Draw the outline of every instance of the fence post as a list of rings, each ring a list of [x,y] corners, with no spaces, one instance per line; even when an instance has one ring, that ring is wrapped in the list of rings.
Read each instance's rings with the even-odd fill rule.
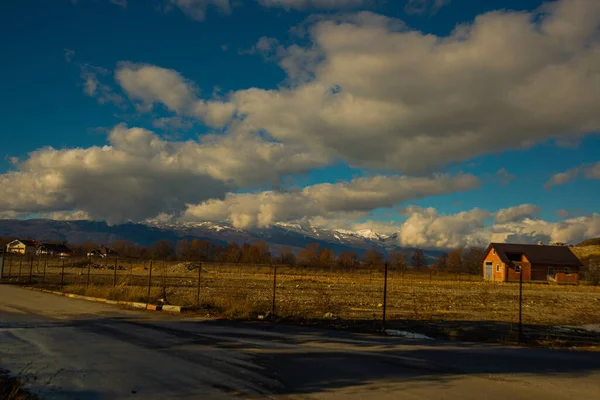
[[[10,279],[11,278],[12,266],[12,262],[13,254],[11,253],[9,253],[9,262],[8,277],[6,278]]]
[[[44,257],[44,261],[43,278],[43,283],[45,283],[47,271],[47,265],[48,255],[46,255],[45,259]]]
[[[87,278],[86,287],[89,287],[90,281],[90,277],[91,261],[91,257],[90,260],[87,265]]]
[[[151,291],[152,273],[152,260],[150,260],[149,268],[148,283],[148,289],[147,302],[149,305],[150,301]]]
[[[23,254],[21,254],[20,258],[19,269],[17,281],[20,282],[21,278],[22,267],[23,259]]]
[[[383,305],[382,326],[382,332],[385,333],[386,327],[386,320],[387,298],[387,292],[388,270],[388,265],[387,261],[384,265],[384,286],[383,301]]]
[[[276,301],[276,292],[277,272],[277,265],[275,262],[274,266],[273,275],[273,287],[272,304],[271,317],[273,322],[275,322]]]
[[[522,337],[522,332],[523,328],[522,323],[522,294],[523,276],[523,272],[522,269],[519,275],[519,325],[518,338],[518,342],[521,343]]]
[[[167,279],[168,279],[166,262],[167,261],[163,260],[162,265],[162,292],[161,296],[162,300],[166,302],[167,296]]]
[[[33,264],[34,258],[32,255],[30,262],[30,264],[29,279],[28,283],[31,284],[32,280]]]
[[[198,308],[200,308],[201,302],[201,287],[200,289],[201,283],[201,271],[202,265],[200,262],[198,265],[198,270],[197,289],[197,302]]]
[[[61,277],[61,282],[60,284],[61,290],[64,285],[64,275],[65,263],[65,259],[63,258],[62,262]]]
[[[117,274],[118,258],[115,258],[114,270],[113,277],[113,287],[116,287],[117,281]]]

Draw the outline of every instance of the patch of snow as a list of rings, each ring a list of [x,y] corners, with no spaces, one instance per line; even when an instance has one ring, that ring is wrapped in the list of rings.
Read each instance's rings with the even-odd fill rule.
[[[411,339],[413,339],[434,340],[434,339],[423,334],[399,330],[387,329],[386,328],[385,333],[392,336],[399,336]]]
[[[370,229],[364,229],[355,232],[356,235],[361,236],[365,238],[378,240],[381,237],[376,233],[374,232]]]

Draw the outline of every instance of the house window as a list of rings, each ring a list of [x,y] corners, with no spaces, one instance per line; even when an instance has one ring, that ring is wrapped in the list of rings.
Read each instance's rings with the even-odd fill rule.
[[[485,262],[485,265],[487,266],[491,266],[494,264],[492,263],[494,262],[489,261]]]
[[[555,272],[554,267],[549,267],[548,270],[548,275],[553,276],[555,275]]]
[[[566,268],[565,267],[564,272],[566,275],[570,275],[570,268]]]
[[[494,249],[492,249],[492,254],[496,255],[494,254],[496,254],[496,250]]]
[[[521,271],[521,266],[517,265],[515,267],[515,271],[516,273],[520,273]]]
[[[498,264],[496,264],[496,272],[500,272],[500,265]]]

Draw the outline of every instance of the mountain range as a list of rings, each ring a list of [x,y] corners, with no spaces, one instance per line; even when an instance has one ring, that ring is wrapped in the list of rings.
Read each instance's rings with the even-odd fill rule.
[[[178,240],[196,238],[222,244],[234,242],[239,244],[256,242],[262,240],[269,244],[273,254],[278,254],[283,246],[290,246],[295,253],[311,243],[317,243],[322,247],[326,247],[338,254],[343,251],[355,251],[360,255],[365,251],[373,248],[385,253],[395,250],[413,251],[413,248],[400,248],[396,235],[382,235],[368,229],[356,231],[340,230],[331,230],[314,227],[308,224],[279,223],[264,228],[240,229],[226,223],[203,222],[166,224],[160,223],[143,224],[139,223],[127,223],[109,226],[106,222],[81,220],[73,221],[61,221],[44,219],[10,220],[0,220],[0,236],[10,236],[22,238],[31,238],[41,241],[64,241],[75,244],[86,242],[93,242],[101,244],[109,244],[117,240],[130,240],[141,245],[148,245],[158,240],[164,239],[175,242]],[[432,258],[442,253],[435,250],[426,250],[426,255]]]

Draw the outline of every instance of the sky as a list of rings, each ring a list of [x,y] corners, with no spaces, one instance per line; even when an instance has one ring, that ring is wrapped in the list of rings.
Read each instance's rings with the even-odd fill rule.
[[[384,0],[12,0],[0,2],[0,88],[2,156],[0,160],[0,218],[94,219],[110,223],[160,221],[168,222],[225,221],[245,230],[296,221],[331,229],[370,229],[383,234],[398,233],[399,245],[441,248],[485,244],[491,240],[532,243],[556,241],[574,243],[600,234],[600,135],[600,2],[585,0],[534,1]]]

